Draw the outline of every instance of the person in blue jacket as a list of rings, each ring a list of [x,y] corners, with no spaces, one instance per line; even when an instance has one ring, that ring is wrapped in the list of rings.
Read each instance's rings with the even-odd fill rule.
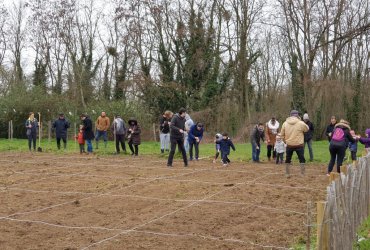
[[[220,145],[221,156],[222,158],[223,166],[228,166],[228,165],[230,162],[228,156],[230,153],[230,148],[232,148],[234,152],[235,151],[235,147],[233,143],[230,138],[229,138],[227,133],[223,133],[222,136],[222,140],[218,141],[215,142]]]
[[[190,161],[193,160],[193,145],[195,148],[195,160],[198,160],[199,156],[199,145],[202,139],[204,130],[203,125],[202,123],[197,123],[193,125],[192,125],[188,134],[189,150],[189,154],[190,158],[189,159]]]
[[[65,117],[63,113],[59,113],[59,118],[55,120],[52,127],[55,129],[57,144],[57,148],[60,149],[60,141],[63,140],[64,149],[66,149],[67,139],[67,131],[70,126],[70,125],[69,121],[65,119]]]

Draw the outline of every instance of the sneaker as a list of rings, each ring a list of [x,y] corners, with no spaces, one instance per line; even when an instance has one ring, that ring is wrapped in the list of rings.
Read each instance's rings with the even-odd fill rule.
[[[326,176],[330,177],[330,173],[327,173]]]
[[[214,158],[213,163],[216,163],[216,160]]]
[[[188,167],[188,164],[184,164],[184,167]]]
[[[223,167],[227,167],[228,165],[229,164],[225,163],[224,162]]]
[[[174,167],[170,164],[167,164],[167,167]]]

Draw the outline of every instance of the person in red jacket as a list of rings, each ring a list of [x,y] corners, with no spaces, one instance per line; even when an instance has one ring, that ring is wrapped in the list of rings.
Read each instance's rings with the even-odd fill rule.
[[[76,137],[77,140],[79,145],[80,150],[80,154],[86,153],[85,152],[85,148],[84,150],[85,142],[83,134],[84,133],[83,129],[83,125],[80,125],[80,127],[78,135]]]

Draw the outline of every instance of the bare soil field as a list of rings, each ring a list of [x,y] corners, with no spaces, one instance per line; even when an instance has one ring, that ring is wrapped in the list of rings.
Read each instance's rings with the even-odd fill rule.
[[[166,159],[158,157],[142,156],[133,158],[128,156],[103,157],[72,155],[58,155],[43,153],[30,154],[24,153],[0,153],[0,249],[182,249],[286,249],[292,246],[297,239],[305,236],[307,228],[305,225],[308,200],[312,202],[314,208],[316,201],[325,199],[328,181],[325,172],[325,166],[307,164],[305,177],[300,177],[297,163],[293,166],[291,179],[284,176],[285,166],[268,163],[258,164],[235,162],[224,168],[220,163],[214,164],[209,160],[202,160],[190,163],[189,167],[185,168],[180,160],[175,161],[173,169],[166,167]]]

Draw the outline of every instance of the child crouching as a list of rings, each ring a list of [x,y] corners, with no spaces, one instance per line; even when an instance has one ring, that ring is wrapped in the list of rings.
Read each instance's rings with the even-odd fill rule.
[[[286,145],[281,138],[280,134],[279,133],[276,137],[276,142],[274,148],[277,154],[276,160],[276,164],[283,164],[284,154],[286,149]]]
[[[227,166],[230,162],[228,156],[230,153],[230,148],[232,148],[234,152],[235,151],[235,147],[233,143],[230,138],[229,138],[227,133],[223,133],[222,136],[222,140],[218,141],[215,142],[220,145],[221,156],[222,158],[223,166]]]

